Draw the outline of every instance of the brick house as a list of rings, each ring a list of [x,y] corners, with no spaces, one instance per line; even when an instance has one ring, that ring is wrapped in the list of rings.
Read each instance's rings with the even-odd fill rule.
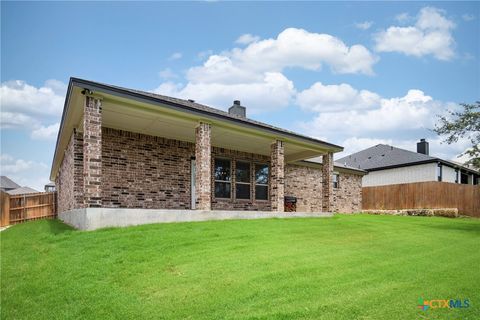
[[[212,210],[278,212],[284,211],[285,196],[296,198],[296,212],[353,212],[361,209],[361,180],[366,171],[350,167],[333,165],[333,153],[343,151],[342,147],[252,120],[247,118],[245,110],[238,101],[226,112],[196,103],[192,100],[184,100],[75,78],[71,78],[69,84],[51,171],[51,180],[55,182],[58,193],[58,208],[60,217],[75,226],[90,212],[102,212],[97,208],[110,209],[111,219],[128,219],[129,215],[143,214],[141,210],[151,209],[148,214],[162,214],[166,209],[208,211]]]

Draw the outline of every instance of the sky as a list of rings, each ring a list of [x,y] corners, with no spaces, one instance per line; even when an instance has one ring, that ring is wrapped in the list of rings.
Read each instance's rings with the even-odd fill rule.
[[[440,115],[459,108],[459,103],[472,103],[480,99],[480,2],[242,2],[9,2],[1,1],[1,164],[0,171],[20,184],[42,190],[49,176],[67,86],[70,76],[189,99],[225,110],[236,100],[241,100],[251,118],[344,146],[345,150],[338,158],[380,143],[384,143],[414,151],[420,137],[430,141],[430,155],[453,160],[469,146],[465,138],[453,145],[441,144],[442,138],[431,131]]]

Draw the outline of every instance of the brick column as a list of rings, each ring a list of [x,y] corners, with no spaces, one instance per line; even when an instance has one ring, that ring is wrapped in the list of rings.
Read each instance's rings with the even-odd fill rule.
[[[195,158],[196,167],[195,178],[196,200],[196,210],[211,210],[211,181],[212,177],[211,154],[211,126],[207,123],[200,122],[196,129]]]
[[[102,130],[101,126],[102,122],[101,107],[101,100],[90,96],[85,96],[84,115],[83,149],[83,164],[84,186],[84,199],[85,207],[102,207],[101,182],[102,168],[101,164],[102,148]]]
[[[271,210],[278,212],[284,212],[284,145],[283,141],[276,140],[275,142],[271,144],[271,163],[270,186],[270,196]]]
[[[83,137],[83,133],[79,132],[74,128],[74,132],[72,136],[73,142],[73,181],[74,203],[73,208],[85,208],[84,195],[84,164]]]
[[[323,198],[322,205],[322,210],[325,212],[330,212],[333,208],[333,153],[328,153],[322,156],[322,161],[323,165],[322,172],[322,194]]]

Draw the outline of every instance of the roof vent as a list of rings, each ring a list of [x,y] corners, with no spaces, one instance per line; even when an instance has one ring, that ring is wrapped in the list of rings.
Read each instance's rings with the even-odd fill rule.
[[[246,108],[242,106],[239,100],[235,100],[233,103],[233,105],[228,109],[228,113],[232,115],[234,115],[245,118],[246,116]]]
[[[190,99],[188,99],[189,102],[194,103],[195,101],[196,100]]]
[[[422,138],[417,144],[417,153],[426,154],[424,155],[429,155],[429,143],[425,140],[427,139]]]

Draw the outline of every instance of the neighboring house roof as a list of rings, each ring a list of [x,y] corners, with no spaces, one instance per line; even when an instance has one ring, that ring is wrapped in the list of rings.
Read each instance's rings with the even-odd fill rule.
[[[296,138],[302,138],[314,142],[330,146],[338,150],[336,151],[342,151],[344,147],[307,136],[296,133],[292,131],[288,130],[236,115],[214,108],[194,102],[194,100],[187,100],[171,97],[149,92],[96,82],[72,77],[70,80],[71,84],[82,85],[89,89],[102,89],[130,95],[133,98],[138,97],[146,99],[145,98],[166,104],[182,108],[186,111],[194,111],[203,113],[229,120],[241,123],[249,124],[276,132],[286,134]]]
[[[375,171],[385,169],[435,162],[439,162],[452,167],[459,167],[465,170],[478,174],[478,172],[467,167],[454,162],[445,160],[435,157],[403,149],[384,144],[380,144],[339,159],[336,162],[352,167],[359,168],[369,171]]]
[[[355,171],[355,173],[365,175],[363,174],[367,174],[367,171],[357,167],[353,167],[348,165],[343,164],[335,160],[334,165],[334,170],[340,170]],[[322,158],[321,157],[317,157],[315,158],[309,159],[307,160],[299,161],[300,163],[309,164],[323,164]]]
[[[5,190],[12,189],[20,188],[21,186],[16,183],[6,176],[0,176],[0,188]]]
[[[33,193],[38,193],[41,191],[38,191],[32,188],[28,187],[24,186],[26,187],[22,187],[7,191],[6,192],[11,195],[17,195]]]

